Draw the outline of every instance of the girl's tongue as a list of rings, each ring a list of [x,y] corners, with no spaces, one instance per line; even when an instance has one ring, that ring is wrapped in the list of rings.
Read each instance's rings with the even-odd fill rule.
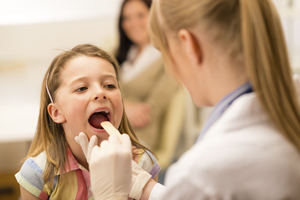
[[[101,125],[101,122],[105,121],[109,121],[105,113],[99,112],[101,113],[96,113],[92,114],[88,121],[89,121],[90,125],[94,127],[95,128],[99,129],[103,129]]]

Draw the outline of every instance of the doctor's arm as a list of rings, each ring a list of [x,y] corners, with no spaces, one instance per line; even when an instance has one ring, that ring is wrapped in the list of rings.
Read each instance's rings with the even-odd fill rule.
[[[198,181],[196,181],[190,180],[187,176],[186,178],[179,180],[173,182],[167,186],[164,186],[152,180],[149,180],[147,184],[145,185],[142,196],[141,196],[140,200],[180,200],[184,199],[195,200],[221,200],[220,196],[215,192],[214,188],[208,186]]]
[[[140,200],[153,200],[158,199],[160,192],[161,191],[157,191],[154,189],[156,185],[157,184],[164,188],[164,186],[159,184],[159,183],[156,182],[152,179],[150,179],[144,187],[142,195],[140,199]],[[152,198],[150,199],[150,196],[153,191]]]

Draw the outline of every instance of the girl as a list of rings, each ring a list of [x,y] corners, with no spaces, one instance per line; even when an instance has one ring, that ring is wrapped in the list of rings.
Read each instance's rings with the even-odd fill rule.
[[[300,92],[300,81],[299,76],[292,76],[284,35],[276,9],[271,0],[155,0],[150,17],[150,24],[151,40],[162,53],[168,68],[186,88],[189,92],[194,102],[198,107],[215,105],[215,107],[200,133],[197,143],[182,156],[167,172],[164,186],[154,182],[150,179],[144,187],[142,199],[180,200],[184,199],[195,200],[213,199],[240,200],[300,200],[300,108],[299,104]],[[96,168],[91,175],[101,173],[101,168]],[[93,184],[93,190],[97,190],[100,194],[102,189]],[[118,173],[127,173],[121,168],[115,167]],[[113,140],[105,146],[114,145]],[[121,180],[111,180],[116,183]],[[95,156],[90,158],[95,161]]]
[[[73,138],[83,131],[90,138],[94,135],[97,137],[98,145],[104,140],[108,140],[108,135],[100,124],[103,121],[109,121],[122,133],[128,133],[135,150],[136,154],[135,160],[156,178],[157,174],[160,169],[154,158],[148,149],[139,143],[128,121],[123,107],[122,98],[118,83],[119,77],[119,67],[117,62],[112,56],[93,45],[84,44],[76,46],[72,50],[64,52],[57,56],[52,62],[44,78],[42,86],[39,118],[36,133],[29,151],[27,158],[20,171],[15,175],[20,185],[22,199],[92,199],[93,195],[90,189],[90,185],[89,166],[82,150]]]

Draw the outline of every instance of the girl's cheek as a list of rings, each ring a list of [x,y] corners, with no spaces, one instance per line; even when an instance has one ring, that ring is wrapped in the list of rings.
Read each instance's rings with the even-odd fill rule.
[[[123,110],[122,96],[120,91],[118,91],[114,96],[114,98],[116,102],[116,104],[119,106],[117,107],[121,107]]]

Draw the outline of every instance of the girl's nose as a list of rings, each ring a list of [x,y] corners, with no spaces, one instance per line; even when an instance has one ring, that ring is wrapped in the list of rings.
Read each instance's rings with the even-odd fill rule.
[[[101,99],[101,95],[100,97],[96,96],[95,96],[94,100]],[[106,99],[106,96],[104,95],[103,94],[102,99]]]
[[[98,100],[107,99],[106,95],[104,91],[100,89],[96,90],[98,91],[95,91],[94,95],[92,96],[92,100]]]

